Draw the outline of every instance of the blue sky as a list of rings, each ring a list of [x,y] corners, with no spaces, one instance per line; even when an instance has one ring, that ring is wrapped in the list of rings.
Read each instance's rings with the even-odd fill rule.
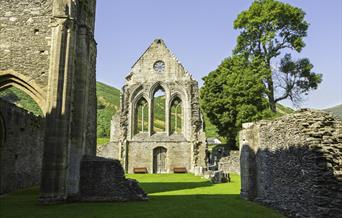
[[[187,70],[202,84],[202,78],[217,67],[225,57],[229,56],[236,43],[238,31],[233,29],[233,22],[241,11],[247,9],[253,1],[250,0],[163,0],[97,0],[97,7],[95,37],[98,44],[97,67],[97,80],[121,89],[124,79],[133,64],[151,43],[156,38],[162,38],[170,49],[179,59]],[[292,5],[302,8],[306,13],[306,19],[310,24],[308,35],[305,39],[306,47],[296,57],[308,57],[314,66],[314,71],[323,74],[323,82],[316,91],[312,90],[301,107],[320,108],[325,108],[342,103],[342,0],[284,0]],[[285,101],[284,104],[291,106],[291,102]]]

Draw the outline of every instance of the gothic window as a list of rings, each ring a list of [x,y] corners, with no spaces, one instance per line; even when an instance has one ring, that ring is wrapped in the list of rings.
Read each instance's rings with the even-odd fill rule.
[[[171,133],[181,133],[182,129],[182,103],[180,99],[180,98],[177,97],[172,101],[171,106],[170,115]]]
[[[136,106],[136,111],[135,118],[136,116],[135,127],[135,132],[136,134],[142,132],[148,132],[148,105],[147,101],[143,98],[141,98],[138,102]]]
[[[162,87],[158,87],[160,88],[157,88],[153,96],[153,132],[165,132],[165,91]]]

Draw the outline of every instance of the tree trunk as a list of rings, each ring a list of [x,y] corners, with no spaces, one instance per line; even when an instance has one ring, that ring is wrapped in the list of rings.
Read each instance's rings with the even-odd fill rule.
[[[269,91],[267,95],[268,95],[269,105],[272,112],[276,113],[276,104],[274,96],[274,89],[273,82],[272,78],[271,78],[267,79],[268,92]]]

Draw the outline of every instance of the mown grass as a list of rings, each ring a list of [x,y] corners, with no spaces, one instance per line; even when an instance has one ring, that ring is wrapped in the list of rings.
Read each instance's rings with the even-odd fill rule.
[[[226,217],[283,217],[273,210],[254,203],[240,199],[239,195],[240,185],[240,180],[238,175],[232,175],[232,182],[223,184],[213,184],[207,180],[188,174],[166,174],[158,175],[149,174],[145,175],[127,175],[131,178],[137,179],[145,190],[149,195],[149,200],[144,202],[118,202],[96,203],[73,203],[45,206],[37,205],[38,189],[34,188],[8,195],[0,198],[0,212],[2,218],[13,217],[50,217],[48,218],[61,217],[66,218],[70,217],[75,218],[79,217],[90,218],[113,218],[117,217],[122,218],[144,217],[161,218],[169,218],[173,217],[180,218],[206,218],[211,217],[215,218]]]

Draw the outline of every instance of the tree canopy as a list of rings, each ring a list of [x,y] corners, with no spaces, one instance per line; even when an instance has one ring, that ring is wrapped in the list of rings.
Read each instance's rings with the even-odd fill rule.
[[[264,84],[267,89],[266,94],[268,98],[271,110],[276,113],[276,102],[289,98],[296,103],[301,99],[299,95],[303,93],[307,94],[309,90],[316,89],[321,80],[322,75],[311,72],[313,66],[308,59],[303,59],[296,62],[291,59],[289,54],[285,54],[281,61],[288,64],[287,71],[290,65],[296,65],[296,70],[291,68],[291,73],[282,71],[286,68],[281,67],[272,69],[272,60],[278,57],[285,51],[292,51],[299,52],[304,48],[305,44],[303,39],[306,36],[309,25],[305,20],[305,15],[304,11],[289,4],[280,2],[275,0],[255,0],[248,9],[240,13],[234,23],[234,28],[240,30],[240,34],[237,39],[237,45],[234,50],[234,54],[243,54],[251,58],[257,58],[265,63],[267,68]],[[274,74],[284,73],[283,78],[287,78],[292,75],[292,82],[281,86],[275,86]],[[274,96],[279,92],[281,96]]]
[[[322,75],[313,72],[313,66],[307,58],[293,60],[290,54],[285,52],[300,52],[305,46],[304,41],[309,25],[305,20],[305,12],[299,8],[274,0],[255,0],[248,9],[240,13],[234,23],[234,28],[240,30],[236,46],[231,57],[225,59],[217,69],[209,73],[204,79],[204,85],[201,90],[201,104],[212,124],[216,125],[219,135],[227,138],[229,142],[234,143],[237,133],[241,128],[242,123],[249,122],[276,115],[276,103],[285,99],[289,99],[296,104],[300,102],[302,94],[306,94],[311,90],[317,88],[322,79]],[[276,61],[280,62],[276,68]]]
[[[200,95],[202,108],[205,112],[212,123],[217,126],[219,135],[223,136],[227,139],[228,143],[235,143],[235,138],[241,127],[242,123],[259,120],[267,114],[268,104],[266,98],[264,98],[265,88],[262,83],[264,76],[264,66],[261,66],[258,61],[251,62],[242,55],[237,55],[226,59],[225,59],[217,69],[211,72],[207,76],[203,78],[204,82]]]

